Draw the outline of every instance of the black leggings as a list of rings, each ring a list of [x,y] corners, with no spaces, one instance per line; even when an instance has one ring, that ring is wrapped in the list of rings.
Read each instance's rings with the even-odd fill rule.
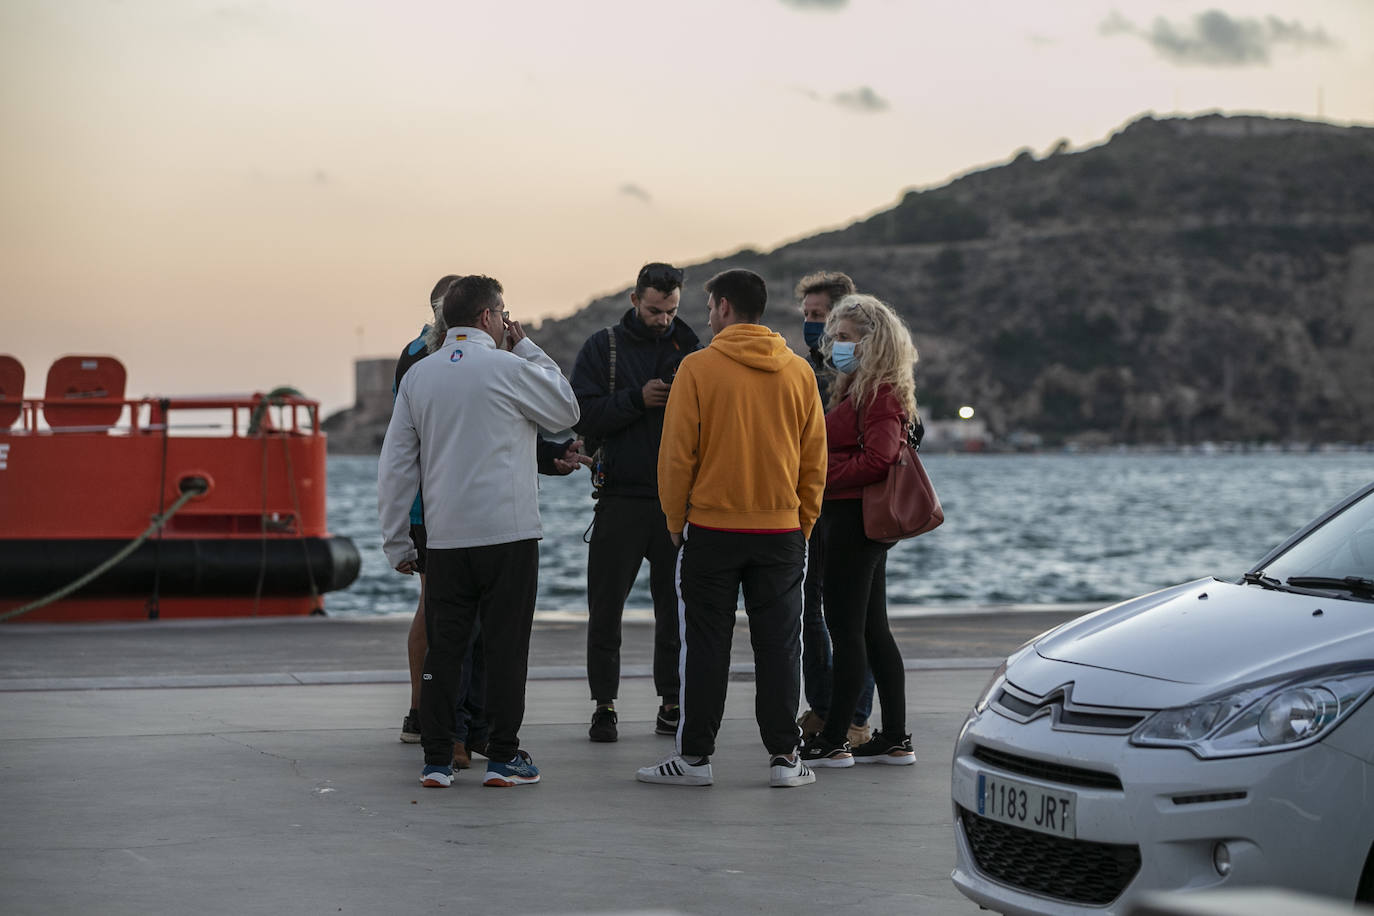
[[[885,589],[885,563],[890,545],[868,539],[863,531],[862,499],[837,499],[824,501],[819,524],[827,526],[824,580],[824,612],[832,643],[833,659],[833,689],[831,705],[822,736],[826,742],[836,744],[844,741],[863,686],[866,665],[873,673],[881,708],[882,732],[892,737],[906,734],[904,663],[888,622]]]

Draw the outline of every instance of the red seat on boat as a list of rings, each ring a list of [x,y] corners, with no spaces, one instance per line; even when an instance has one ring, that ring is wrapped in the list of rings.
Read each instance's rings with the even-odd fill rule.
[[[0,429],[8,429],[22,414],[23,389],[25,374],[23,366],[14,356],[0,355]]]
[[[109,356],[67,356],[57,359],[48,372],[43,413],[48,425],[53,428],[90,427],[111,426],[117,422],[122,411],[126,379],[126,369],[116,358]],[[118,400],[118,404],[82,402]]]

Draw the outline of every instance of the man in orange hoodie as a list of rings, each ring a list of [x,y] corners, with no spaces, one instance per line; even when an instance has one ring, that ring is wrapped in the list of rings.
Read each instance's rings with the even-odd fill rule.
[[[820,510],[827,460],[824,415],[812,370],[804,359],[793,354],[782,337],[760,323],[768,295],[761,276],[737,268],[719,274],[706,283],[711,345],[683,359],[670,391],[658,460],[659,495],[671,538],[680,547],[678,590],[683,637],[681,718],[675,756],[636,773],[640,782],[708,786],[713,780],[710,762],[724,710],[736,607],[742,587],[756,667],[756,718],[770,758],[770,786],[799,786],[814,782],[814,774],[795,754],[800,734],[794,717],[800,690],[800,633],[806,542]]]

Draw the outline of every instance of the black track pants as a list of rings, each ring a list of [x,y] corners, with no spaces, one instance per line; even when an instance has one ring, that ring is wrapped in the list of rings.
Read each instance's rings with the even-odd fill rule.
[[[756,670],[756,716],[762,741],[770,754],[789,754],[796,748],[800,735],[795,720],[800,688],[800,632],[806,541],[800,531],[771,534],[750,534],[710,530],[690,525],[679,558],[679,589],[683,627],[683,693],[679,751],[688,758],[712,754],[725,706],[735,614],[741,587],[749,623]]]
[[[588,556],[587,581],[589,615],[587,637],[587,673],[592,700],[606,704],[618,697],[622,618],[625,602],[645,558],[650,562],[650,585],[655,617],[653,671],[655,689],[659,696],[674,703],[678,702],[680,641],[675,580],[676,550],[671,541],[662,509],[656,499],[602,496],[597,502]]]
[[[518,731],[523,720],[529,644],[537,589],[538,541],[532,539],[480,547],[427,550],[426,625],[428,644],[421,687],[420,709],[422,740],[426,764],[447,765],[452,759],[455,702],[460,688],[462,668],[475,621],[480,618],[486,675],[486,712],[489,725],[488,758],[506,761],[519,749]]]

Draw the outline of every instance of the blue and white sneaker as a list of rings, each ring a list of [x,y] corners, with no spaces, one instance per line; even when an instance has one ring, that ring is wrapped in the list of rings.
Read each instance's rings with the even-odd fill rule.
[[[513,787],[538,783],[540,779],[539,771],[526,751],[520,749],[510,761],[502,762],[489,759],[483,785],[491,787]]]
[[[442,788],[451,786],[453,778],[453,770],[452,766],[432,765],[427,765],[423,768],[420,780],[423,787]]]

